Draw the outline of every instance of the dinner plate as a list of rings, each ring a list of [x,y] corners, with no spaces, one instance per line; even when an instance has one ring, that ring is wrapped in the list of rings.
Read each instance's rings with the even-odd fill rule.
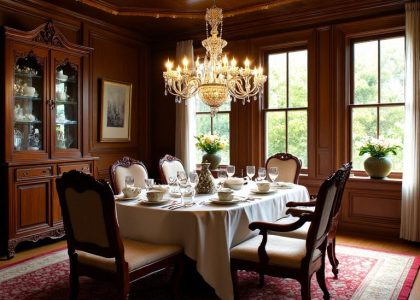
[[[275,190],[271,189],[267,191],[258,191],[260,190],[253,188],[255,189],[251,189],[251,192],[257,194],[270,194],[276,192]]]
[[[214,199],[210,199],[209,202],[213,204],[222,205],[232,205],[240,202],[244,200],[242,199],[236,198],[235,200],[235,198],[232,200],[228,201],[224,201],[220,200],[217,198],[212,198]]]
[[[145,199],[145,200],[140,201],[139,204],[149,206],[153,206],[162,205],[167,203],[172,200],[170,199],[164,199],[157,201],[149,201]]]
[[[123,201],[136,200],[140,198],[140,195],[138,195],[134,197],[130,197],[116,196],[114,197],[116,201]]]

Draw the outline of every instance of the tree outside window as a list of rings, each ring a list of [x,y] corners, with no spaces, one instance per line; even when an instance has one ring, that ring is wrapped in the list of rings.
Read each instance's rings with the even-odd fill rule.
[[[386,139],[402,144],[404,133],[404,100],[405,58],[405,40],[403,36],[365,41],[352,43],[352,97],[350,105],[351,119],[351,151],[354,170],[363,170],[363,162],[365,158],[359,156],[359,146],[369,137]],[[402,171],[402,151],[398,151],[397,155],[393,157],[393,170]]]
[[[268,54],[266,60],[266,65],[268,65],[268,91],[264,108],[265,126],[265,151],[266,159],[272,155],[279,152],[287,152],[296,156],[302,160],[303,168],[307,167],[307,163],[308,156],[307,152],[308,144],[308,60],[307,49],[302,50],[278,52]]]

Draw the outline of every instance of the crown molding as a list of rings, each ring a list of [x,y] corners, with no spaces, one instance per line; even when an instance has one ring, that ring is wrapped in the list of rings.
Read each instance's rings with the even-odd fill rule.
[[[204,19],[205,15],[204,11],[173,11],[165,9],[152,9],[137,7],[130,7],[118,6],[110,3],[105,0],[74,0],[76,1],[95,8],[110,14],[120,16],[136,16],[143,17],[183,19]],[[227,18],[259,11],[268,10],[272,8],[289,4],[299,0],[273,0],[262,3],[240,8],[227,10],[223,10],[223,17]]]

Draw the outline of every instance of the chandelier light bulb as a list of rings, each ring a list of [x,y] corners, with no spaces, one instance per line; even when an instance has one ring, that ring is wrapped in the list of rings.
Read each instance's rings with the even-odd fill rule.
[[[236,58],[232,58],[231,62],[231,66],[234,67],[236,67],[237,63],[238,62],[234,59]]]
[[[173,61],[172,63],[169,59],[169,57],[165,65],[167,69],[167,71],[171,71],[173,66]]]
[[[247,57],[244,62],[245,68],[249,69],[250,65],[250,62]]]

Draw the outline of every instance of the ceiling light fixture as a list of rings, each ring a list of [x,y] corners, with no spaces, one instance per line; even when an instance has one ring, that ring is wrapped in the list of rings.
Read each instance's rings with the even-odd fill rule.
[[[175,96],[175,102],[180,103],[198,94],[201,100],[210,107],[212,117],[216,114],[220,106],[227,101],[240,99],[244,105],[252,99],[257,100],[257,94],[261,100],[267,76],[263,72],[262,67],[251,69],[250,62],[247,57],[244,63],[244,67],[238,67],[234,58],[229,62],[227,55],[222,56],[223,48],[227,45],[227,41],[222,39],[223,19],[222,9],[216,7],[213,1],[213,7],[207,9],[205,18],[206,22],[206,30],[207,38],[201,42],[206,51],[202,64],[198,56],[195,63],[190,68],[190,63],[186,57],[182,62],[183,66],[178,66],[175,70],[173,63],[168,59],[166,66],[166,72],[162,72],[165,82],[165,96],[169,93]],[[209,25],[211,29],[209,32]]]

